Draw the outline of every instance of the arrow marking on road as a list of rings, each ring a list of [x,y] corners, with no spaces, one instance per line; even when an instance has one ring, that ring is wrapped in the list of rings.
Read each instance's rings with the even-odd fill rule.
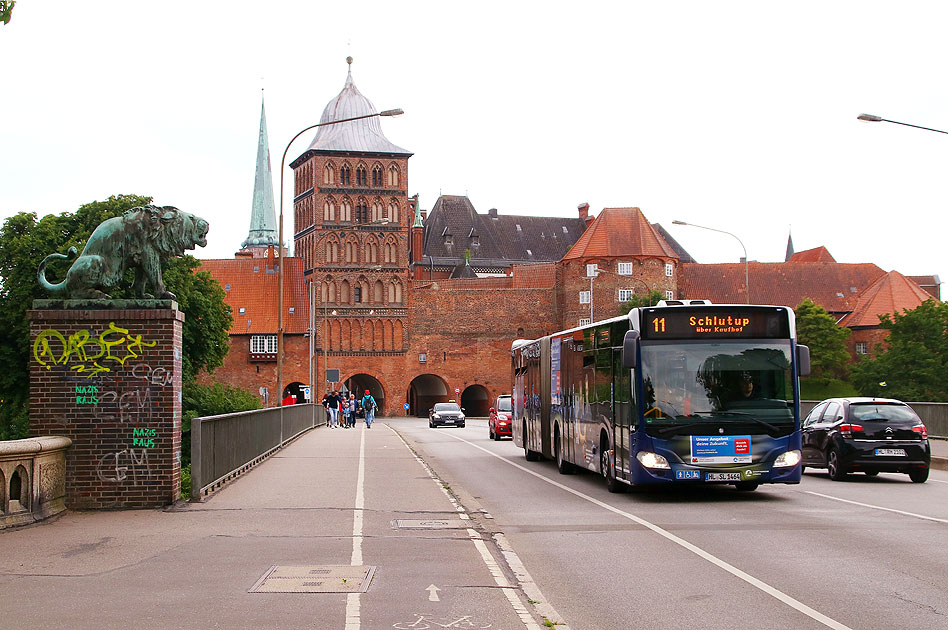
[[[429,592],[429,600],[434,602],[441,601],[437,593],[441,590],[433,584],[426,588]]]

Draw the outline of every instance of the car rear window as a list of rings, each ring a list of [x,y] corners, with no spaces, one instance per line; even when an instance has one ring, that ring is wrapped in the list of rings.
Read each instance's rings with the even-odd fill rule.
[[[440,412],[444,411],[447,412],[456,411],[460,411],[460,407],[454,403],[436,403],[434,407],[434,411]]]
[[[914,422],[919,418],[909,406],[905,405],[874,403],[853,403],[850,408],[851,416],[853,420],[867,421],[872,420],[895,421],[910,421]]]

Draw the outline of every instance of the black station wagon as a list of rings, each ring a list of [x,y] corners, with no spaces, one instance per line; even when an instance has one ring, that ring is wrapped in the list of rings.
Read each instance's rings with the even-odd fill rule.
[[[870,476],[883,472],[907,473],[913,482],[922,483],[928,479],[931,454],[926,428],[913,409],[903,402],[891,399],[855,397],[827,399],[816,405],[806,418],[802,428],[802,462],[804,467],[826,468],[834,481],[843,480],[850,472],[862,472]]]

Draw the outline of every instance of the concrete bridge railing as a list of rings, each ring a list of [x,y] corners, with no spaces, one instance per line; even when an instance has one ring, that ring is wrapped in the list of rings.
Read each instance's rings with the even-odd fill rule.
[[[255,465],[306,431],[326,423],[325,408],[311,403],[199,418],[193,419],[191,429],[191,476],[192,484],[191,501],[199,501],[210,491]]]
[[[65,478],[66,470],[65,459],[66,449],[73,443],[68,437],[46,436],[0,442],[0,529],[34,522],[56,514],[65,509]]]
[[[907,402],[915,411],[926,427],[930,437],[934,437],[948,439],[948,403],[920,402]],[[801,401],[801,413],[804,418],[820,401]]]

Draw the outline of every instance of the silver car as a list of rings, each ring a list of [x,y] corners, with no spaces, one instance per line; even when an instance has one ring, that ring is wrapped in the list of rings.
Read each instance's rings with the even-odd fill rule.
[[[465,427],[465,420],[464,409],[454,402],[448,402],[444,403],[436,403],[433,408],[429,410],[429,427],[434,428],[437,426],[452,426]]]

